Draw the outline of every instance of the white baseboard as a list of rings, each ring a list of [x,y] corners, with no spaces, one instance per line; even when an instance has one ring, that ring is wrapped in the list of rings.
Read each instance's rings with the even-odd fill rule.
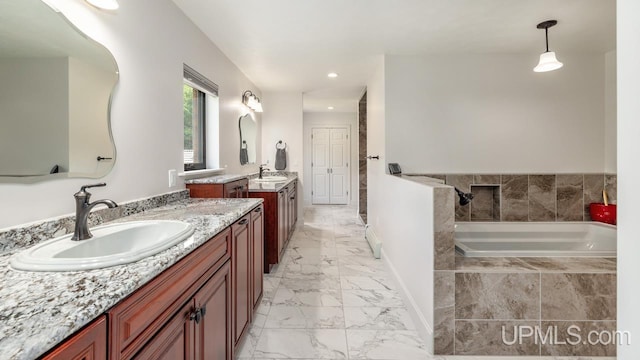
[[[382,244],[374,232],[372,227],[368,224],[365,227],[365,238],[370,246],[373,252],[374,258],[379,259],[380,259],[381,255],[381,246]]]
[[[383,261],[391,272],[392,276],[399,288],[399,292],[416,327],[418,333],[425,343],[427,351],[432,355],[434,352],[433,335],[433,330],[422,313],[400,277],[392,263],[386,257],[383,249],[381,249],[381,256]]]

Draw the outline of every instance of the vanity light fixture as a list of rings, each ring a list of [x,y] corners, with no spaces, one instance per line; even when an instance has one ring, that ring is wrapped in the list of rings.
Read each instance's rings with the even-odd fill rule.
[[[242,98],[242,103],[248,107],[252,110],[259,113],[263,112],[263,111],[260,99],[254,94],[249,90],[248,90],[243,93]]]
[[[119,8],[119,4],[118,4],[117,0],[86,0],[88,3],[98,8],[106,10],[115,10]]]
[[[328,110],[332,110],[335,108],[332,106],[328,106]]]
[[[534,72],[546,72],[555,70],[561,68],[563,65],[563,63],[559,62],[556,57],[555,52],[550,52],[548,42],[548,28],[556,25],[558,20],[548,20],[538,24],[536,28],[545,30],[546,46],[546,51],[540,55],[540,59],[538,65],[534,68]]]
[[[327,76],[330,78],[337,78],[338,76],[338,74],[334,72],[330,72],[332,73],[328,73]]]

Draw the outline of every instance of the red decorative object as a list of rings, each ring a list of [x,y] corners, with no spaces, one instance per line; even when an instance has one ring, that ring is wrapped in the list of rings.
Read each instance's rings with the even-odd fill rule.
[[[590,215],[592,220],[606,223],[616,225],[617,212],[615,204],[604,205],[603,203],[590,203]]]

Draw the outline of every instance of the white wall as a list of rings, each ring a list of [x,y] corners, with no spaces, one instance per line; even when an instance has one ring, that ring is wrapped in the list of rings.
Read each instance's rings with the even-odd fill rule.
[[[385,204],[388,210],[380,220],[379,226],[375,227],[376,235],[382,240],[382,257],[391,270],[396,282],[400,285],[400,289],[415,326],[422,338],[426,341],[428,350],[433,354],[434,300],[434,220],[434,191],[432,187],[389,175],[380,175],[381,185],[385,190],[380,194],[380,200]]]
[[[117,78],[116,74],[86,63],[74,58],[69,58],[69,126],[69,172],[76,173],[93,173],[104,174],[112,165],[111,161],[97,161],[97,156],[108,157],[114,157],[114,152],[109,131],[107,111],[108,112],[110,95]]]
[[[262,99],[264,112],[262,116],[262,157],[258,156],[258,164],[268,163],[268,169],[275,170],[276,143],[281,140],[287,145],[287,164],[286,171],[298,172],[298,194],[303,194],[306,186],[304,179],[303,158],[303,97],[301,92],[264,92]],[[300,219],[303,209],[303,203],[302,196],[298,196],[298,210]]]
[[[94,199],[108,198],[121,202],[156,195],[184,187],[182,180],[175,188],[168,188],[168,169],[182,169],[183,126],[182,99],[183,63],[186,63],[219,85],[220,105],[220,126],[221,166],[227,165],[228,172],[239,173],[256,172],[257,166],[239,166],[239,147],[238,118],[247,111],[240,101],[243,90],[259,91],[229,59],[169,0],[120,1],[120,9],[115,12],[100,11],[81,1],[58,1],[58,7],[77,27],[110,49],[119,65],[120,78],[114,94],[112,106],[112,127],[117,153],[117,157],[113,170],[101,180],[107,183],[107,187],[94,190]],[[73,195],[83,184],[96,182],[96,179],[57,179],[30,185],[14,184],[0,184],[0,228],[74,212]]]
[[[2,131],[0,131],[0,174],[19,175],[47,174],[56,163],[65,172],[69,170],[68,100],[67,90],[68,86],[68,58],[0,59],[0,107],[2,111]],[[38,106],[31,105],[36,99]]]
[[[604,136],[605,147],[604,152],[605,159],[604,172],[609,173],[617,173],[617,138],[616,134],[617,128],[617,102],[616,79],[617,74],[616,69],[616,52],[612,51],[605,54],[605,111]]]
[[[640,296],[640,286],[637,281],[640,273],[640,244],[637,233],[637,220],[640,215],[640,192],[637,187],[640,182],[640,168],[637,163],[640,156],[640,142],[637,137],[640,132],[640,102],[638,96],[640,89],[640,50],[638,44],[638,34],[640,34],[640,3],[636,0],[617,0],[617,56],[618,78],[617,88],[618,100],[618,142],[617,146],[618,154],[618,283],[617,293],[618,330],[631,332],[631,346],[618,346],[618,360],[636,360],[640,355],[640,308],[637,301]]]
[[[307,185],[304,192],[304,206],[311,205],[312,199],[311,191],[312,189],[312,171],[311,167],[312,155],[312,142],[311,138],[312,128],[317,127],[344,126],[349,126],[350,150],[350,158],[349,162],[350,170],[350,177],[349,204],[353,205],[358,204],[358,186],[359,182],[358,169],[358,130],[359,132],[357,113],[309,112],[305,112],[303,116],[303,140],[304,146],[303,153],[304,175],[304,180]]]
[[[462,173],[602,172],[604,167],[605,71],[605,55],[559,55],[565,65],[561,70],[547,73],[534,73],[532,69],[537,59],[536,55],[527,56],[506,54],[474,55],[465,54],[442,56],[385,56],[386,115],[388,122],[386,134],[387,150],[387,162],[399,162],[405,172]]]
[[[384,200],[380,198],[385,190],[382,184],[382,177],[385,176],[385,164],[386,160],[385,153],[385,92],[384,59],[380,58],[378,67],[367,84],[367,153],[373,156],[377,155],[380,156],[380,160],[368,160],[367,167],[367,215],[368,223],[373,226],[374,231],[377,231],[381,225],[380,218],[386,216]]]

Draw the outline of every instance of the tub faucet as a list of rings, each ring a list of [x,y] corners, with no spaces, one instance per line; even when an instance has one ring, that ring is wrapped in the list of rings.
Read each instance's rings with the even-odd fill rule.
[[[455,190],[460,199],[459,200],[459,204],[462,206],[469,204],[474,197],[475,196],[471,193],[465,193],[460,190],[456,187],[454,187]]]
[[[259,177],[257,178],[262,179],[263,177],[263,173],[265,170],[269,170],[271,169],[267,168],[266,167],[267,164],[261,164],[259,167]]]
[[[80,191],[74,194],[76,205],[76,213],[74,234],[71,239],[75,241],[90,239],[93,236],[89,230],[88,225],[88,217],[91,209],[97,205],[102,204],[107,206],[110,208],[114,208],[118,206],[114,201],[105,199],[106,200],[99,200],[92,203],[88,203],[91,196],[91,194],[85,190],[92,187],[101,187],[106,186],[106,183],[97,183],[99,184],[85,185],[81,187]]]

